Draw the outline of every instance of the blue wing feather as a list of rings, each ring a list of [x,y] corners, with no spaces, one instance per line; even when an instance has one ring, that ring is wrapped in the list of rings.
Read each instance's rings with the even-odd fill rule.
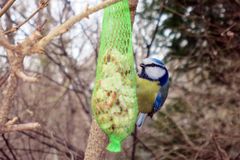
[[[161,86],[161,87],[155,99],[153,106],[153,111],[154,113],[158,111],[163,105],[168,95],[169,86],[169,82],[168,81],[165,85]]]
[[[162,99],[161,94],[159,91],[155,99],[153,106],[153,112],[156,112],[161,108],[162,104]]]

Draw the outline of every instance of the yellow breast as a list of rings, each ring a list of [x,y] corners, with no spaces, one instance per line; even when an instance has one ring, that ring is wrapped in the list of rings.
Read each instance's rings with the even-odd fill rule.
[[[148,113],[152,111],[152,106],[155,100],[155,98],[159,89],[157,82],[154,82],[147,80],[139,78],[137,78],[137,96],[138,100],[139,112],[146,113]]]

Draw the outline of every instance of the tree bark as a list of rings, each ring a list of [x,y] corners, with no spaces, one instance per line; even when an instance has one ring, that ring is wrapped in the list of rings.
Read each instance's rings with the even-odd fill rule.
[[[105,154],[105,149],[107,145],[108,141],[107,136],[102,132],[97,123],[94,119],[92,122],[92,123],[90,131],[90,135],[89,136],[84,160],[99,160],[104,159],[106,152]]]
[[[0,125],[1,127],[4,126],[7,121],[7,119],[9,112],[11,108],[14,97],[17,87],[17,79],[15,75],[15,74],[12,73],[8,78],[6,87],[3,92],[3,100],[1,105],[0,114]]]
[[[95,120],[93,120],[91,125],[90,134],[88,140],[87,147],[85,152],[85,156],[84,160],[101,160],[105,159],[106,152],[106,148],[108,141],[107,137],[98,126]],[[133,25],[135,13],[138,1],[139,0],[129,0],[129,4],[131,13],[131,19],[132,25]]]
[[[131,15],[131,20],[133,26],[135,14],[138,2],[138,0],[129,0],[129,3]]]

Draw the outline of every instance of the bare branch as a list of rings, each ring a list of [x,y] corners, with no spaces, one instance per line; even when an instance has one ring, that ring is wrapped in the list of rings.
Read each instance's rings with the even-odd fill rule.
[[[72,17],[66,21],[66,22],[59,26],[58,26],[51,31],[36,44],[35,48],[37,48],[43,50],[40,48],[43,48],[52,40],[57,36],[58,36],[66,32],[75,24],[84,18],[86,18],[90,15],[108,6],[118,2],[119,0],[107,0],[103,2],[102,2],[97,5],[92,7],[88,7],[88,4],[85,10],[81,13],[77,15]]]
[[[7,84],[3,92],[3,96],[4,102],[3,100],[1,105],[0,112],[0,126],[4,126],[4,125],[7,121],[7,117],[11,107],[13,100],[15,92],[17,88],[17,79],[15,75],[16,74],[11,73],[7,81]]]
[[[18,117],[14,117],[13,119],[8,121],[5,125],[7,125],[7,126],[15,124],[18,119]]]
[[[18,29],[26,23],[37,14],[37,13],[48,5],[49,0],[45,1],[41,1],[39,4],[39,6],[36,11],[35,11],[25,20],[21,23],[16,26],[12,27],[12,28],[5,32],[4,33],[6,34],[17,31]]]
[[[1,77],[0,78],[0,87],[5,83],[8,78],[10,74],[8,71],[7,73],[6,73]]]
[[[84,160],[96,160],[96,159],[100,160],[104,159],[105,155],[105,149],[107,145],[107,136],[101,130],[98,126],[98,125],[95,120],[93,120],[90,131],[90,135],[89,136]]]
[[[35,123],[18,124],[12,125],[6,125],[1,127],[0,129],[0,133],[5,133],[9,132],[20,131],[33,130],[41,127],[41,126],[40,124],[35,122]]]
[[[194,149],[197,150],[199,150],[199,147],[194,144],[189,137],[185,132],[183,128],[177,124],[175,120],[170,116],[166,113],[164,113],[169,120],[175,125],[178,130],[182,135],[186,143]]]
[[[7,11],[12,5],[15,1],[16,0],[7,0],[9,1],[5,4],[3,8],[0,12],[0,17],[2,17],[2,16],[6,11],[7,13]]]
[[[38,77],[34,76],[30,76],[26,75],[23,71],[18,70],[16,73],[16,75],[24,81],[29,82],[37,82],[38,81]]]
[[[216,137],[214,134],[212,138],[215,146],[218,154],[221,160],[230,160],[229,156],[228,155],[225,150],[221,148],[217,142]]]
[[[131,19],[133,25],[135,15],[136,7],[137,9],[138,0],[129,0],[130,11],[131,13]]]
[[[12,156],[14,160],[17,160],[16,156],[12,149],[12,147],[11,147],[9,142],[7,138],[6,138],[4,134],[2,134],[2,137],[4,141]]]
[[[0,45],[6,48],[6,49],[13,50],[15,49],[15,46],[11,44],[7,41],[5,41],[0,35]]]
[[[134,133],[132,134],[133,138],[133,144],[131,156],[131,160],[135,160],[136,147],[137,143],[137,127],[135,124]]]
[[[0,20],[0,45],[7,49],[12,50],[14,50],[16,48],[13,44],[9,43],[9,42],[5,36],[3,32],[3,30],[2,25]]]
[[[29,76],[24,73],[22,63],[23,63],[24,55],[22,55],[22,54],[26,53],[25,54],[29,53],[29,50],[31,50],[33,45],[42,37],[41,33],[37,30],[35,31],[29,36],[20,44],[17,46],[18,50],[21,50],[21,54],[16,56],[14,53],[15,50],[16,52],[16,47],[10,44],[8,40],[4,35],[1,27],[0,30],[0,45],[3,45],[6,49],[7,47],[7,54],[10,64],[11,68],[10,72],[14,73],[20,78],[24,81],[32,82],[36,82],[38,80],[36,76]]]

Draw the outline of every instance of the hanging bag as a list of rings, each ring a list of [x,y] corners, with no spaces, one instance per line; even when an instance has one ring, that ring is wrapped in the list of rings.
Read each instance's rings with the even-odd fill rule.
[[[132,40],[131,21],[128,0],[123,0],[104,9],[104,12],[102,28],[100,44],[100,51],[98,57],[95,86],[92,98],[92,109],[95,119],[102,130],[108,135],[109,143],[107,149],[112,152],[121,152],[121,142],[133,131],[137,117],[138,111],[136,92],[136,73],[134,67],[134,60],[132,48]]]

